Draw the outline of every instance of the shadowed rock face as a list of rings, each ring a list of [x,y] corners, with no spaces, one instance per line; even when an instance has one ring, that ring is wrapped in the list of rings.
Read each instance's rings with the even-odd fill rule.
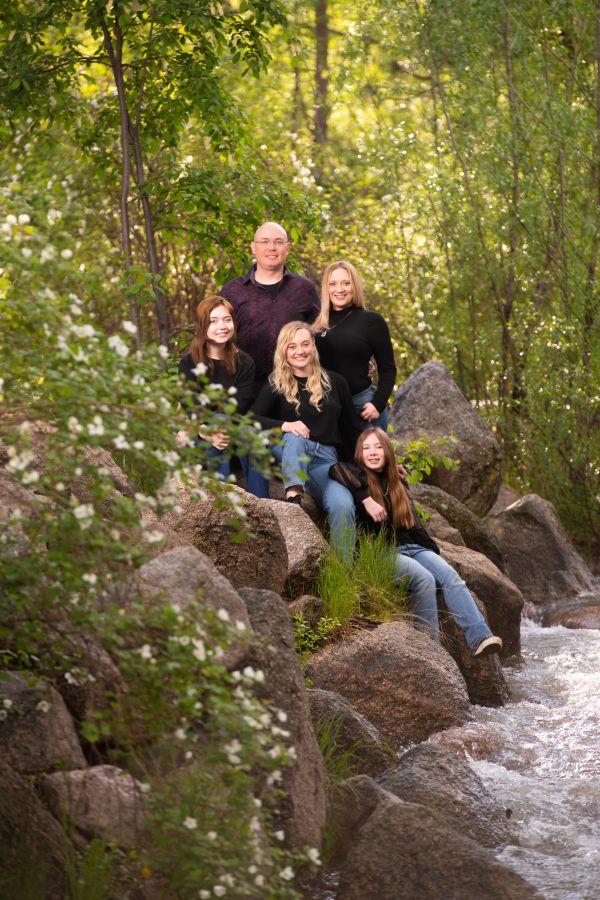
[[[255,688],[256,696],[274,705],[287,715],[287,721],[280,726],[291,733],[283,742],[296,748],[296,762],[284,770],[282,787],[284,792],[278,811],[288,845],[298,849],[307,843],[320,848],[327,815],[329,790],[327,774],[315,735],[310,714],[307,691],[298,656],[295,651],[293,626],[285,603],[275,592],[245,588],[239,592],[246,605],[252,626],[258,638],[248,649],[243,664],[263,671],[266,680]]]
[[[59,823],[43,805],[30,782],[13,770],[0,758],[0,893],[7,900],[15,900],[38,897],[47,900],[64,900],[67,883],[65,871],[67,839]]]
[[[488,525],[497,537],[507,564],[507,572],[527,600],[537,604],[572,597],[580,593],[592,591],[593,581],[590,570],[576,551],[559,520],[551,503],[534,494],[527,494],[502,512],[487,519]]]
[[[17,771],[24,774],[32,774],[59,768],[78,768],[86,764],[71,717],[60,694],[44,679],[32,680],[17,672],[5,673],[8,677],[0,682],[0,697],[12,703],[9,715],[0,724],[0,756],[5,763],[9,764]]]
[[[414,499],[418,502],[434,508],[451,526],[459,531],[465,545],[487,557],[505,574],[505,565],[499,543],[495,535],[479,517],[457,499],[434,485],[416,484],[411,489]],[[449,540],[440,533],[441,540]],[[450,539],[449,543],[462,543]],[[426,523],[427,528],[433,532],[432,528]]]
[[[493,853],[447,825],[443,818],[420,804],[386,800],[379,804],[363,826],[342,870],[337,900],[364,900],[371,897],[380,900],[398,900],[403,897],[420,900],[530,900],[540,896],[528,882],[496,860]]]
[[[445,454],[461,461],[459,466],[449,471],[437,466],[428,478],[430,482],[458,499],[478,515],[484,515],[495,501],[501,482],[501,455],[499,446],[490,429],[473,410],[453,379],[447,368],[440,362],[429,362],[417,369],[400,388],[395,396],[391,410],[391,419],[395,435],[402,445],[425,435],[433,439],[454,435],[459,443]]]
[[[274,514],[284,539],[287,551],[288,569],[286,580],[286,590],[293,598],[301,595],[312,583],[318,574],[321,560],[328,549],[328,545],[319,529],[304,511],[293,504],[276,500],[264,500],[261,504],[261,510],[267,509]]]
[[[315,687],[339,693],[373,724],[393,748],[423,740],[436,731],[464,722],[469,718],[469,702],[464,682],[455,663],[439,644],[406,623],[392,622],[378,627],[371,631],[361,631],[341,643],[328,645],[311,660],[306,672]]]
[[[384,773],[378,780],[382,787],[404,801],[420,804],[443,815],[447,822],[458,832],[489,848],[502,846],[511,841],[511,830],[508,825],[505,809],[499,806],[465,758],[441,747],[430,744],[423,744],[411,749],[401,756],[395,768]]]
[[[249,536],[241,543],[230,540],[235,531],[229,523],[232,511],[213,507],[213,497],[203,501],[191,499],[183,485],[180,490],[180,513],[169,513],[162,520],[163,525],[204,553],[235,588],[252,587],[282,592],[288,575],[288,561],[286,544],[274,512],[262,501],[238,488],[232,488],[243,502]]]
[[[350,753],[350,767],[356,774],[378,775],[394,762],[395,756],[387,746],[378,730],[346,700],[335,692],[311,688],[308,692],[312,719],[317,732],[324,727],[330,728],[335,736],[336,753]]]

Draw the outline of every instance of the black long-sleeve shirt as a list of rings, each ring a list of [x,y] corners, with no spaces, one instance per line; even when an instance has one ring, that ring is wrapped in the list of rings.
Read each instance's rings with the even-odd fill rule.
[[[299,411],[268,383],[262,389],[252,408],[254,415],[264,428],[280,428],[284,422],[302,421],[309,430],[311,440],[336,447],[345,458],[351,458],[354,446],[361,429],[361,423],[355,411],[348,385],[344,378],[335,372],[328,372],[331,382],[331,389],[323,398],[320,411],[310,403],[310,394],[306,387],[307,378],[297,378],[299,392],[300,406]]]
[[[233,374],[229,373],[223,361],[214,359],[212,369],[206,371],[205,376],[211,384],[221,384],[226,391],[232,387],[236,388],[235,399],[237,403],[237,411],[241,414],[247,412],[252,402],[255,373],[255,365],[251,357],[243,351],[239,350],[236,370]],[[181,358],[179,365],[179,373],[184,375],[191,384],[193,390],[199,392],[203,390],[203,385],[192,370],[196,367],[189,352]]]
[[[363,506],[363,501],[370,496],[368,482],[365,471],[355,464],[345,463],[344,467],[347,471],[342,473],[333,465],[330,470],[330,476],[345,486],[351,491],[355,504],[357,516],[357,523],[370,533],[378,533],[383,530],[397,547],[407,544],[416,544],[439,554],[439,547],[420,523],[406,483],[405,487],[416,524],[411,527],[399,526],[395,527],[392,523],[392,510],[386,493],[387,481],[382,474],[376,473],[382,484],[382,490],[388,515],[388,519],[382,522],[375,522]]]
[[[372,356],[376,361],[378,373],[378,382],[377,389],[372,401],[379,412],[383,411],[393,390],[396,376],[396,367],[389,329],[383,317],[379,314],[365,309],[352,307],[338,310],[330,309],[330,328],[314,335],[321,362],[326,369],[342,374],[350,386],[351,395],[355,395],[367,389],[371,383],[369,376],[369,362]]]

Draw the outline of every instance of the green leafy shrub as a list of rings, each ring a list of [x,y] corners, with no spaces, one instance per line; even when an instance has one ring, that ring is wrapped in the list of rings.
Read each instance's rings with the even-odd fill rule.
[[[319,618],[315,624],[311,625],[302,614],[294,615],[295,647],[303,666],[307,662],[311,655],[317,651],[338,631],[340,624],[338,619],[327,616]]]

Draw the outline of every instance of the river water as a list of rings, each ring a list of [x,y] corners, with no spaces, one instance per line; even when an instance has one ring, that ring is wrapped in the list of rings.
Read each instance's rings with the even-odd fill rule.
[[[560,627],[543,628],[525,619],[522,625],[522,664],[504,670],[513,696],[510,704],[500,709],[474,707],[475,722],[454,731],[454,737],[471,751],[472,765],[493,794],[508,809],[518,842],[504,849],[498,858],[525,877],[547,900],[598,900],[600,896],[600,630],[577,630]]]

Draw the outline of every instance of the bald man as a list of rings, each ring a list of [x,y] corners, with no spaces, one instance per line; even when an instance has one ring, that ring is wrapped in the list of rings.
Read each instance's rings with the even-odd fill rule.
[[[320,310],[320,300],[315,286],[307,279],[288,270],[285,263],[291,247],[291,242],[282,226],[274,222],[268,222],[258,228],[250,245],[255,263],[247,274],[234,279],[223,286],[220,294],[231,302],[235,310],[238,346],[252,357],[256,365],[255,396],[266,382],[273,366],[273,356],[278,334],[283,325],[296,320],[312,323]]]

